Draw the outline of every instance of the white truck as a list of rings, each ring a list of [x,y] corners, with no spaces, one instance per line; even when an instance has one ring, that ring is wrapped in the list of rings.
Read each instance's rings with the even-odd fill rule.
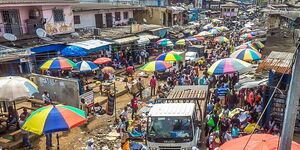
[[[185,54],[185,60],[187,61],[191,61],[195,62],[199,61],[202,56],[204,56],[204,53],[205,47],[200,45],[194,45],[189,47],[188,48],[188,49],[186,53]]]
[[[164,104],[154,104],[150,111],[148,115],[147,138],[147,147],[151,150],[191,150],[193,147],[198,145],[200,141],[201,130],[199,125],[199,121],[197,116],[196,105],[193,103],[166,103]]]

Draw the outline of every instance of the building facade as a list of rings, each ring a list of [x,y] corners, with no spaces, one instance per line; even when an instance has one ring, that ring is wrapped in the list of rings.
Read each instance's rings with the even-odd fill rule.
[[[5,33],[9,33],[13,34],[17,36],[35,34],[36,28],[44,28],[48,34],[52,35],[57,34],[62,34],[67,33],[74,32],[73,15],[71,8],[71,5],[78,3],[74,0],[54,0],[50,1],[44,0],[35,0],[31,1],[23,0],[19,0],[20,2],[12,1],[14,2],[4,1],[0,1],[0,38]]]
[[[97,4],[81,4],[74,6],[74,21],[75,27],[76,29],[81,28],[86,28],[90,29],[93,28],[98,28],[111,27],[125,25],[132,23],[133,19],[133,11],[137,9],[140,9],[142,7],[133,7],[126,5],[118,6],[108,5],[99,3]]]
[[[119,1],[113,0],[80,0],[81,3],[109,3],[114,5],[123,4],[137,5],[148,6],[167,6],[168,4],[168,0],[117,0]]]
[[[239,6],[238,5],[231,2],[228,2],[228,3],[221,5],[221,16],[225,18],[227,17],[231,18],[232,17],[237,17],[238,15]]]

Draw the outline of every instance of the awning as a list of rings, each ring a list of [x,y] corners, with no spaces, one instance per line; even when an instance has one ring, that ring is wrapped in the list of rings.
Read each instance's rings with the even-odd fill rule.
[[[32,52],[39,53],[51,51],[59,51],[66,47],[66,45],[64,44],[53,44],[51,45],[43,46],[32,48],[31,49]]]
[[[161,37],[158,36],[146,33],[142,34],[137,35],[141,38],[146,38],[150,40],[158,39]]]
[[[4,61],[8,61],[18,59],[24,56],[30,56],[32,54],[30,49],[26,48],[28,49],[17,49],[0,45],[0,62]]]
[[[72,43],[68,43],[67,45],[80,47],[81,48],[85,49],[86,52],[89,53],[98,51],[106,49],[109,49],[109,45],[113,43],[105,41],[99,40],[89,40],[85,41]]]
[[[129,36],[131,37],[122,38],[114,40],[115,43],[118,44],[126,44],[134,42],[140,39],[140,37],[136,36]]]

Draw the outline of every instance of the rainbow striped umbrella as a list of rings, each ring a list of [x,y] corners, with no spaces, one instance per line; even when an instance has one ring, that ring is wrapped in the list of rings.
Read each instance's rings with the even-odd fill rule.
[[[212,29],[219,30],[217,31],[222,32],[224,30],[220,27],[215,27]]]
[[[30,97],[34,94],[37,93],[39,93],[37,85],[31,81],[25,78],[17,76],[10,76],[6,77],[0,77],[0,101],[11,101],[19,99],[19,98]]]
[[[193,36],[199,40],[205,40],[205,37],[196,35]]]
[[[247,33],[240,36],[242,37],[240,38],[247,39],[245,38],[250,39],[253,37],[251,34]]]
[[[100,68],[95,64],[90,61],[81,61],[77,63],[76,62],[77,69],[73,71],[86,72],[91,72]]]
[[[246,61],[253,61],[260,60],[262,56],[260,53],[254,50],[250,49],[240,49],[242,50],[238,50],[234,52],[229,56],[232,58],[234,58]]]
[[[41,70],[68,70],[76,68],[76,64],[72,61],[66,58],[62,57],[54,57],[56,58],[52,58],[44,62],[40,67]]]
[[[175,45],[174,42],[173,43],[170,39],[164,38],[159,40],[155,43],[162,46],[166,46],[170,47]]]
[[[197,36],[203,37],[208,36],[212,36],[212,33],[207,31],[203,31],[196,35]]]
[[[166,53],[159,55],[156,59],[156,60],[165,61],[178,61],[183,59],[180,55],[169,52],[170,53]]]
[[[209,31],[212,35],[216,35],[222,33],[218,30],[216,29],[212,29]]]
[[[208,24],[204,26],[203,25],[203,29],[208,30],[208,29],[212,29],[214,27],[213,24]]]
[[[245,68],[251,66],[251,64],[241,60],[233,58],[227,58],[219,60],[212,65],[208,70],[208,73],[211,74],[219,75],[223,74],[227,74],[234,73],[240,71],[240,70]]]
[[[177,41],[176,40],[176,45],[182,45],[183,46],[188,45],[192,45],[192,44],[189,40],[185,39],[181,39]]]
[[[150,62],[144,65],[141,69],[141,70],[154,72],[155,71],[161,72],[166,70],[167,69],[171,68],[173,66],[168,63],[164,61],[153,61],[151,62]]]
[[[85,112],[79,109],[70,106],[60,105],[50,105],[41,108],[32,113],[27,119],[25,123],[22,128],[23,129],[40,135],[43,134],[57,132],[62,131],[66,131],[70,129],[80,125],[86,122],[86,119]]]
[[[228,28],[224,26],[219,27],[223,30],[221,31],[229,31],[229,28]]]
[[[252,44],[245,43],[239,46],[235,47],[236,50],[245,49],[252,49],[257,51],[258,50],[254,47],[253,46]]]
[[[216,42],[223,43],[229,42],[229,39],[225,38],[227,37],[219,36],[221,37],[217,37],[214,39]]]
[[[251,44],[252,46],[258,49],[260,48],[260,49],[265,47],[263,43],[259,41],[257,42],[255,42]]]

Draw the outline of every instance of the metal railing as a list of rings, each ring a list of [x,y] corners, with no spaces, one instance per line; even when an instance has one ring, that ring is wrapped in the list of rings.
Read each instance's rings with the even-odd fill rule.
[[[5,33],[10,33],[15,35],[18,36],[26,34],[27,35],[31,35],[36,34],[36,29],[41,28],[45,27],[44,26],[43,24],[34,24],[18,25],[8,25],[0,24],[0,35],[4,34]]]

